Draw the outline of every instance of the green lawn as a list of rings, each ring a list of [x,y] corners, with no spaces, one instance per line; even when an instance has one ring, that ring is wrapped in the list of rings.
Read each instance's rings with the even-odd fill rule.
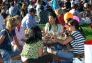
[[[92,40],[92,28],[91,30],[90,26],[86,25],[88,26],[82,26],[83,29],[86,37],[88,41],[89,40]]]

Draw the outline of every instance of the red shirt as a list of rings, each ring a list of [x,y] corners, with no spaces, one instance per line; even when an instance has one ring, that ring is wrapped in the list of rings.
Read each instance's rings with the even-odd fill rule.
[[[65,24],[64,19],[64,15],[62,13],[61,15],[57,17],[59,22],[59,24],[65,25],[63,24]]]

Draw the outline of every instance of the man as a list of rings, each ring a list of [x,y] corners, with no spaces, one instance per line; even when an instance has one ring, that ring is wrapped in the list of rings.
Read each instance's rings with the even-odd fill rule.
[[[19,9],[17,5],[14,5],[14,2],[11,2],[10,5],[9,11],[9,15],[12,16],[19,15]]]
[[[28,10],[28,14],[26,14],[26,15],[22,20],[22,27],[25,29],[30,29],[35,26],[37,25],[35,18],[35,16],[36,10],[33,8],[32,8]]]
[[[85,3],[84,6],[84,11],[79,14],[79,18],[80,17],[82,21],[80,21],[84,24],[85,22],[87,24],[91,24],[92,27],[92,8],[91,4]]]
[[[31,40],[36,40],[36,38],[41,39],[41,31],[37,24],[35,17],[36,10],[34,8],[30,8],[32,9],[29,9],[28,14],[24,17],[22,21],[22,25],[21,25],[24,29],[26,32],[24,33],[30,34],[32,34],[32,38],[35,38]],[[32,33],[30,33],[30,32],[31,32]]]

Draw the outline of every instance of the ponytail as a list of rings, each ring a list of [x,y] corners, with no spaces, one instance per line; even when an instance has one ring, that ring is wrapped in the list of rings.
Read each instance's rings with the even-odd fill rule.
[[[83,35],[86,39],[85,34],[82,28],[76,20],[72,19],[68,19],[68,21],[73,27],[74,25],[76,29],[81,32],[82,36]]]

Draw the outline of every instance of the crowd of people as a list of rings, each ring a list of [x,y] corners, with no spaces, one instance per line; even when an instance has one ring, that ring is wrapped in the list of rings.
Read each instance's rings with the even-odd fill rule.
[[[21,61],[24,63],[57,63],[57,61],[52,58],[56,57],[60,58],[59,62],[64,63],[73,63],[73,60],[76,56],[78,59],[83,58],[84,58],[84,43],[86,40],[85,33],[84,33],[82,28],[81,25],[86,24],[88,24],[92,29],[92,5],[83,1],[84,0],[64,0],[66,1],[58,0],[29,0],[31,1],[23,0],[25,1],[19,0],[15,0],[9,2],[3,1],[0,7],[0,57],[2,57],[4,63],[12,63],[12,57],[19,55],[21,56]],[[44,26],[42,30],[39,25],[39,24],[45,24],[45,28]]]

